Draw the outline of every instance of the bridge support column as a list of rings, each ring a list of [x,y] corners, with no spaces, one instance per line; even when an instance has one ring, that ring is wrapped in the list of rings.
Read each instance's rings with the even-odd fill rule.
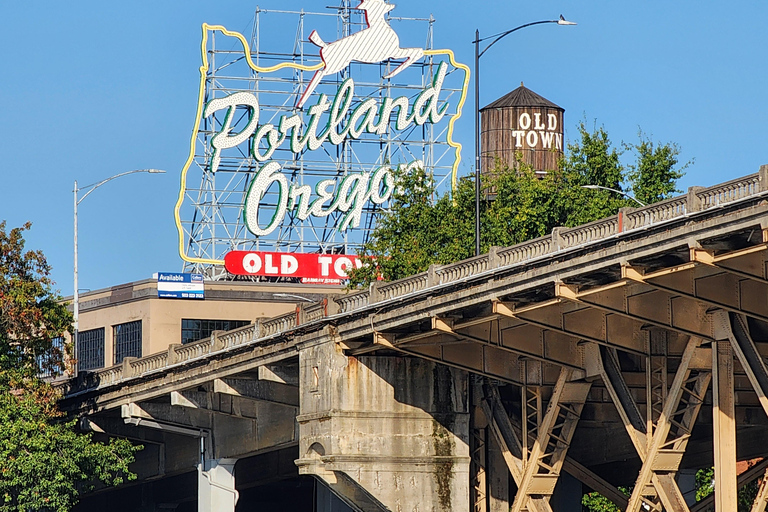
[[[239,495],[235,488],[235,479],[234,470],[236,459],[205,460],[205,468],[202,464],[198,465],[198,512],[234,512]]]
[[[713,354],[713,428],[714,450],[715,486],[715,512],[723,512],[737,510],[738,493],[737,478],[736,432],[735,415],[734,384],[733,351],[728,340],[713,342],[712,350]]]
[[[298,418],[300,433],[300,459],[296,461],[300,474],[313,475],[324,483],[348,506],[356,511],[373,512],[392,510],[435,512],[466,512],[469,508],[469,442],[468,378],[465,372],[416,358],[394,356],[346,357],[337,343],[330,342],[300,350],[301,412]]]

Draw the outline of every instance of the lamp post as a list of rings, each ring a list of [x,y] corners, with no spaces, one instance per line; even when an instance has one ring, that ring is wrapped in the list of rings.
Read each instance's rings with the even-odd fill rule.
[[[295,299],[307,302],[317,302],[313,299],[309,298],[299,295],[287,293],[273,293],[272,295],[277,298]]]
[[[512,29],[490,36],[480,39],[479,30],[476,30],[475,47],[475,162],[475,251],[476,255],[480,255],[480,118],[479,95],[479,60],[488,49],[500,40],[514,32],[527,27],[542,24],[555,23],[559,25],[576,25],[575,22],[567,21],[561,14],[558,20],[545,20],[533,22],[521,25]],[[481,52],[480,48],[480,43],[489,39],[493,39]]]
[[[165,173],[165,170],[151,169],[139,169],[118,174],[110,177],[99,182],[82,187],[78,187],[77,181],[74,182],[74,282],[73,305],[73,355],[75,362],[73,366],[73,373],[76,378],[78,371],[78,362],[79,352],[78,348],[79,314],[79,298],[78,275],[78,205],[91,193],[99,187],[114,179],[131,174],[140,173],[151,173],[156,174]],[[79,198],[77,194],[82,191],[87,192]]]
[[[628,198],[637,203],[642,207],[645,207],[646,205],[634,197],[628,194],[617,189],[596,185],[584,185],[580,187],[582,188],[596,190],[605,190],[613,192],[619,194]]]

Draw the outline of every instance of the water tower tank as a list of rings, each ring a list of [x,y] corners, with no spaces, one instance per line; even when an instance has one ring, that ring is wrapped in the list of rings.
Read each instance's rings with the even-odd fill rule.
[[[481,173],[493,171],[496,159],[512,168],[516,166],[515,153],[521,154],[523,161],[530,164],[538,173],[556,169],[558,161],[562,156],[564,140],[563,121],[564,109],[527,88],[521,83],[520,87],[481,109]]]

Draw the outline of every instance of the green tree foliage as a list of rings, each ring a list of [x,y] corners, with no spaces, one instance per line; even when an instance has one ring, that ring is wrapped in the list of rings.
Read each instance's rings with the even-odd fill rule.
[[[16,365],[26,368],[36,368],[36,356],[47,354],[45,361],[48,370],[62,370],[63,353],[52,348],[53,339],[61,335],[70,325],[71,317],[56,295],[51,290],[52,282],[49,276],[49,268],[41,251],[25,251],[23,233],[30,225],[6,231],[5,222],[0,222],[0,370]]]
[[[562,206],[565,210],[562,214],[565,218],[561,226],[571,227],[613,215],[623,206],[633,206],[623,195],[606,190],[594,190],[580,188],[586,185],[595,185],[618,190],[623,192],[622,183],[625,177],[625,169],[620,160],[622,154],[613,147],[608,135],[602,126],[589,130],[583,120],[578,126],[579,138],[576,142],[568,144],[565,157],[561,165],[563,180],[561,192],[564,196]]]
[[[483,201],[481,208],[481,249],[484,253],[492,246],[508,246],[550,234],[555,226],[572,227],[616,214],[621,207],[637,206],[633,201],[615,192],[581,188],[585,185],[597,185],[622,191],[629,190],[643,197],[665,198],[676,190],[675,182],[683,173],[674,169],[679,151],[674,144],[656,144],[644,138],[637,144],[638,161],[628,171],[621,162],[621,153],[614,148],[604,128],[597,127],[590,131],[583,121],[579,126],[579,138],[569,145],[558,169],[539,177],[529,166],[520,161],[513,171],[498,163],[493,173],[483,177],[482,189],[493,196],[493,201]],[[433,181],[423,169],[397,175],[399,187],[394,195],[390,211],[380,218],[370,242],[363,248],[362,260],[370,264],[350,273],[350,287],[365,286],[377,279],[394,280],[425,271],[432,264],[446,264],[474,256],[474,226],[475,208],[473,179],[461,179],[452,195],[437,195]]]
[[[633,151],[637,154],[637,164],[630,166],[628,177],[632,185],[632,192],[637,199],[647,205],[668,198],[681,191],[676,189],[675,182],[684,175],[684,171],[692,162],[688,162],[678,169],[680,149],[675,143],[661,144],[656,144],[641,131],[639,135],[639,142],[631,145],[625,145],[628,150]]]
[[[696,500],[699,501],[707,497],[714,492],[714,467],[706,468],[698,470],[695,476]]]
[[[67,422],[57,407],[58,394],[54,388],[37,377],[41,370],[62,370],[63,354],[52,342],[70,328],[71,316],[52,287],[50,269],[41,251],[25,251],[24,231],[30,228],[29,224],[7,231],[5,222],[0,222],[0,512],[26,512],[42,510],[65,512],[73,507],[81,490],[91,488],[97,482],[109,485],[117,485],[127,478],[135,478],[128,469],[138,448],[123,440],[113,440],[108,444],[94,442],[90,434],[77,433],[74,420]]]
[[[620,508],[606,497],[597,492],[593,492],[582,495],[582,507],[585,512],[621,512]],[[631,493],[631,489],[623,487],[619,487],[619,490],[629,497]]]
[[[696,500],[701,501],[714,493],[714,467],[700,469],[695,475],[696,495]],[[737,496],[737,512],[750,512],[754,501],[759,490],[759,481],[755,480],[739,488]]]
[[[408,254],[408,258],[381,258],[378,263],[380,270],[389,276],[413,275],[433,263],[447,263],[469,257],[471,248],[465,244],[466,233],[472,233],[473,219],[465,216],[446,222],[446,218],[471,205],[467,194],[472,192],[462,180],[455,197],[460,206],[454,205],[451,197],[446,195],[433,200],[435,185],[432,179],[422,169],[411,172],[399,172],[395,174],[399,185],[393,195],[391,211],[380,219],[375,237],[366,249],[368,254]],[[357,270],[356,279],[369,282],[375,279],[377,270],[372,264]]]

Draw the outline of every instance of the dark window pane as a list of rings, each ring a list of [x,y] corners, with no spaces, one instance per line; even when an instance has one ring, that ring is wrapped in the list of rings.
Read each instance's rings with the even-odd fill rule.
[[[78,367],[79,371],[91,370],[105,367],[104,357],[104,348],[105,328],[99,328],[86,331],[80,331],[78,334]]]
[[[115,364],[121,363],[125,357],[142,357],[142,321],[139,320],[114,326],[113,329]]]
[[[212,332],[216,330],[227,331],[239,328],[250,324],[250,321],[236,320],[212,320],[190,319],[182,319],[181,342],[184,344],[210,337]]]
[[[39,376],[42,378],[54,378],[60,376],[62,373],[61,369],[58,365],[59,361],[63,362],[64,360],[65,345],[63,337],[56,337],[52,339],[52,346],[51,351],[37,357],[37,363],[40,370]]]

